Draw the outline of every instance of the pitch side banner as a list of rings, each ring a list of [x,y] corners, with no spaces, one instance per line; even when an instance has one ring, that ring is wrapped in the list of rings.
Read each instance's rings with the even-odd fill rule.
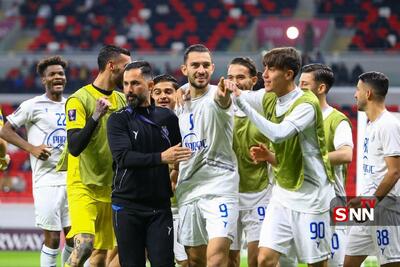
[[[0,228],[0,251],[8,250],[21,251],[29,250],[34,251],[40,250],[42,246],[44,238],[43,231],[35,229],[4,229]]]
[[[296,19],[286,19],[270,18],[268,19],[264,19],[258,20],[257,25],[257,32],[258,42],[259,46],[263,46],[266,42],[271,42],[273,46],[294,46],[299,43],[302,44],[304,41],[304,35],[307,23],[311,23],[314,33],[314,45],[318,46],[323,38],[329,27],[330,20],[324,19],[312,19],[308,20]],[[292,26],[297,27],[299,31],[299,35],[296,40],[292,40],[287,37],[286,33],[287,29]]]

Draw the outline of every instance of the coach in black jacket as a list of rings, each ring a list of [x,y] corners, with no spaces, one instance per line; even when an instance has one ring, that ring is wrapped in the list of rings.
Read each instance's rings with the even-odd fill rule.
[[[150,104],[150,91],[153,86],[151,66],[146,61],[135,61],[126,66],[123,78],[124,93],[129,104],[126,108],[112,114],[108,121],[107,127],[109,144],[113,157],[115,174],[113,181],[112,202],[114,227],[118,245],[120,262],[122,266],[145,266],[145,249],[147,249],[149,259],[152,266],[174,266],[173,243],[173,224],[170,206],[170,198],[172,194],[168,164],[176,164],[190,157],[190,149],[180,147],[181,136],[176,115],[168,109],[154,106]]]

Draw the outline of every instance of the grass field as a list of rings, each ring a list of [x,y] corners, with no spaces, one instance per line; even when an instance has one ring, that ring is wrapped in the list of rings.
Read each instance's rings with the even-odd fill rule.
[[[39,261],[40,253],[36,251],[0,251],[0,267],[39,267]],[[363,267],[378,267],[377,263],[373,260],[369,259]],[[246,262],[246,258],[242,258],[241,267],[245,267],[247,266]],[[57,267],[61,266],[60,257],[58,257],[58,262]],[[299,264],[299,267],[304,267],[307,265]]]

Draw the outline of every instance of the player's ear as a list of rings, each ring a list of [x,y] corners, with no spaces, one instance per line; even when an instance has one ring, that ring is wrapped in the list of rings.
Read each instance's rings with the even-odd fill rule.
[[[256,83],[258,82],[258,77],[256,76],[252,77],[251,78],[252,84],[253,86],[257,84]]]
[[[153,90],[154,86],[154,82],[152,80],[148,80],[150,81],[147,81],[148,87],[148,89],[150,93],[151,94]]]
[[[181,65],[181,71],[184,76],[187,76],[187,68],[186,64],[182,64],[184,65]]]
[[[321,94],[325,94],[326,90],[326,84],[322,83],[320,84],[319,84],[318,88],[318,92],[319,96]]]
[[[294,80],[294,74],[293,70],[289,69],[285,71],[285,78],[288,80]]]

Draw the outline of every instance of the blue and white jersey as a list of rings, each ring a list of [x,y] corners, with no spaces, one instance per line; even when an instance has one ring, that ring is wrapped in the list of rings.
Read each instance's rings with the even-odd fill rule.
[[[363,147],[363,170],[365,182],[365,186],[361,193],[366,196],[372,196],[383,179],[388,170],[384,158],[391,156],[400,156],[400,121],[392,114],[386,110],[374,121],[368,123],[366,128]],[[400,196],[400,183],[399,180],[388,194],[390,196]]]
[[[7,119],[14,128],[25,126],[27,130],[27,138],[28,142],[35,146],[44,144],[50,147],[51,155],[47,161],[38,160],[32,155],[30,155],[30,161],[32,169],[33,188],[48,186],[62,185],[66,185],[66,176],[65,172],[56,172],[55,167],[64,148],[67,139],[66,130],[65,103],[66,99],[63,97],[61,102],[56,102],[51,100],[44,94],[23,102]]]
[[[214,100],[217,87],[209,85],[207,93],[197,98],[192,99],[186,103],[179,115],[179,123],[182,139],[182,146],[189,147],[193,153],[189,161],[181,162],[176,192],[177,199],[179,205],[195,200],[204,195],[229,196],[238,197],[238,184],[239,178],[237,170],[237,164],[236,157],[232,148],[233,138],[233,108],[222,109]]]

